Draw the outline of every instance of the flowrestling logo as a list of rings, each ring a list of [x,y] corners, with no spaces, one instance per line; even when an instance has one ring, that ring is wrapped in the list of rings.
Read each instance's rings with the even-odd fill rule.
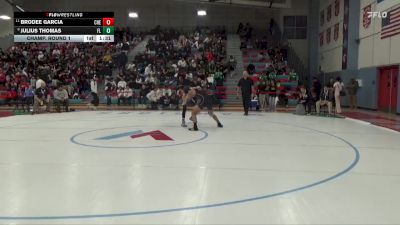
[[[138,138],[149,136],[158,141],[173,141],[173,139],[161,131],[159,130],[152,131],[146,132],[141,131],[143,130],[136,130],[138,131],[127,132],[110,135],[102,137],[96,138],[96,140],[109,140],[116,139],[129,136],[129,137],[133,139]]]
[[[142,148],[149,148],[168,147],[188,144],[204,140],[208,135],[205,131],[191,132],[181,127],[165,127],[161,128],[151,127],[143,127],[139,128],[131,127],[116,127],[114,128],[106,128],[86,131],[77,134],[71,137],[70,141],[75,144],[87,147],[100,148],[117,148],[115,149],[124,148],[131,149]]]
[[[389,13],[384,11],[382,12],[375,11],[373,12],[371,11],[366,13],[368,13],[368,18],[387,18],[388,14]]]

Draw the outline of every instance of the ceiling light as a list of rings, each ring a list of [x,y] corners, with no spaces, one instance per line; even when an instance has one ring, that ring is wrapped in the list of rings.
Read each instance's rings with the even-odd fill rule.
[[[12,18],[6,15],[0,15],[0,19],[5,20],[9,20]]]
[[[205,10],[198,10],[197,13],[198,16],[206,16],[207,14]]]
[[[131,12],[128,14],[130,18],[138,18],[138,13],[134,12]]]

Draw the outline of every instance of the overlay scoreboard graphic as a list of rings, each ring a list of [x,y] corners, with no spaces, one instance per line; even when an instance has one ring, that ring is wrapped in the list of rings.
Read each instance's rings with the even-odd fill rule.
[[[114,42],[114,12],[14,12],[14,42]]]

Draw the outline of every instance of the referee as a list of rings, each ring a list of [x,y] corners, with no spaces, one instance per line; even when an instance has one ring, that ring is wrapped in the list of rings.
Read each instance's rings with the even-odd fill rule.
[[[237,98],[239,98],[239,89],[241,89],[243,105],[245,114],[243,115],[248,116],[248,111],[250,106],[251,100],[252,90],[253,82],[249,76],[248,72],[244,70],[242,78],[239,81],[237,85]]]

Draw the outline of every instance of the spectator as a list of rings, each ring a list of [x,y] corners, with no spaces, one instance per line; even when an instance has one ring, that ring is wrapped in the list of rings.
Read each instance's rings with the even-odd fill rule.
[[[19,106],[20,104],[23,110],[24,111],[25,111],[24,108],[24,98],[25,88],[24,86],[20,86],[18,89],[17,94],[15,101],[15,110],[18,110],[19,108]]]
[[[90,82],[90,88],[92,97],[92,101],[89,103],[89,107],[94,110],[97,110],[97,106],[99,105],[98,88],[98,79],[95,74]]]
[[[2,85],[6,84],[6,75],[0,68],[0,85]]]
[[[260,78],[261,80],[258,84],[258,96],[260,108],[261,111],[265,112],[267,111],[267,107],[268,97],[269,96],[266,89],[267,89],[268,80],[264,80],[265,75]]]
[[[181,58],[178,62],[178,67],[182,68],[186,68],[187,66],[187,64],[184,58]]]
[[[256,69],[254,65],[255,64],[250,63],[247,67],[247,71],[249,75],[253,75],[254,74]]]
[[[268,45],[267,38],[265,35],[261,40],[260,45],[260,49],[263,50],[267,50],[268,49]]]
[[[39,77],[36,81],[36,87],[35,85],[36,89],[37,89],[42,87],[42,84],[45,84],[46,85],[45,81],[40,78]]]
[[[147,96],[148,90],[146,86],[147,85],[142,85],[141,89],[140,90],[138,100],[138,104],[143,105],[141,106],[146,105],[147,101]]]
[[[144,76],[145,74],[145,78],[146,77],[150,76],[153,72],[152,70],[152,66],[150,63],[145,69]]]
[[[311,114],[313,108],[316,112],[316,103],[319,99],[317,98],[317,94],[313,91],[311,91],[311,95],[310,93],[308,100],[307,101],[307,114]]]
[[[125,88],[121,86],[120,85],[117,89],[117,105],[119,106],[121,103],[122,101],[122,104],[125,104],[125,92],[124,94]]]
[[[243,27],[243,23],[241,21],[238,26],[236,34],[240,34],[242,31]]]
[[[307,102],[307,101],[309,97],[307,93],[307,91],[305,87],[303,86],[301,86],[300,89],[299,97],[299,101],[298,103],[303,105],[306,110]]]
[[[25,89],[24,94],[23,104],[22,107],[25,112],[25,110],[24,105],[26,105],[26,109],[28,113],[31,105],[32,107],[34,100],[34,91],[30,85]]]
[[[124,90],[124,96],[125,104],[130,105],[132,104],[133,96],[133,92],[131,88],[127,87]]]
[[[56,110],[57,112],[61,112],[60,106],[62,105],[65,107],[65,111],[68,112],[69,110],[69,97],[67,92],[65,88],[66,87],[64,87],[60,85],[54,92],[53,94],[54,96],[54,105],[56,106]]]
[[[332,78],[330,78],[328,83],[328,87],[332,89],[333,91],[333,86],[335,82],[336,81]]]
[[[12,105],[10,104],[14,102],[15,103],[18,99],[18,93],[15,86],[13,87],[12,87],[8,90],[7,95],[7,103],[10,107]]]
[[[50,111],[50,97],[48,89],[45,83],[41,83],[41,87],[40,87],[35,90],[34,101],[33,110],[32,114],[36,114],[44,110],[48,112]]]
[[[159,89],[160,88],[156,87],[146,95],[146,98],[150,101],[151,105],[152,110],[153,109],[157,109],[158,102],[160,98],[159,93]]]
[[[114,81],[109,77],[107,77],[105,83],[105,87],[106,103],[107,107],[111,106],[112,102],[112,96],[115,90],[116,86]]]
[[[268,90],[269,94],[269,102],[268,100],[269,107],[269,111],[271,112],[275,112],[276,108],[277,87],[276,82],[273,78],[270,82]]]
[[[343,88],[343,84],[341,78],[337,76],[336,81],[333,85],[335,101],[336,108],[336,112],[340,114],[342,112],[341,109],[341,97]]]
[[[350,81],[350,82],[347,87],[349,97],[349,101],[350,109],[352,109],[356,110],[357,108],[357,94],[359,87],[358,81],[356,79],[352,78]]]
[[[328,84],[326,85],[325,85],[321,93],[320,94],[320,98],[316,103],[316,108],[317,114],[320,114],[320,107],[324,105],[327,105],[328,107],[328,113],[331,114],[332,110],[332,105],[333,97],[331,89],[330,89]]]
[[[232,78],[234,74],[235,69],[237,64],[236,60],[233,55],[230,55],[228,63],[228,66],[231,79]]]
[[[318,100],[320,96],[319,96],[321,92],[321,84],[317,77],[313,77],[312,89],[313,90],[311,91],[316,93],[316,97]]]
[[[127,83],[122,77],[121,79],[118,83],[117,86],[118,90],[120,88],[125,89],[127,87]]]

